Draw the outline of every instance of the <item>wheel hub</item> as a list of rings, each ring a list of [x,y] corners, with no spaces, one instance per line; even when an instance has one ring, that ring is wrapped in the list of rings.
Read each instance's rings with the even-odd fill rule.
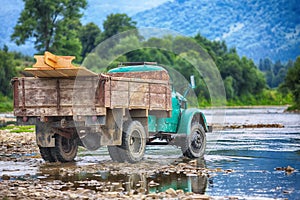
[[[202,139],[199,133],[197,131],[195,134],[194,132],[193,138],[191,144],[194,149],[200,149],[202,145]]]
[[[71,151],[72,151],[72,146],[73,148],[72,141],[71,139],[63,138],[62,141],[62,150],[67,153]]]
[[[141,137],[140,139],[141,135],[137,132],[134,132],[131,137],[130,140],[129,144],[131,149],[132,149],[132,152],[135,153],[140,153],[141,147],[142,146],[141,141]]]

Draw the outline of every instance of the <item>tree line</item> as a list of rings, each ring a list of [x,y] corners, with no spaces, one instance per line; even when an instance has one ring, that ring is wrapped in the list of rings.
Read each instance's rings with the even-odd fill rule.
[[[272,102],[278,95],[282,98],[290,92],[293,94],[294,102],[300,102],[299,98],[300,94],[299,81],[299,59],[294,63],[291,61],[286,64],[281,64],[279,61],[274,64],[268,59],[261,60],[257,68],[255,64],[252,60],[245,57],[239,57],[235,48],[228,48],[224,41],[211,41],[207,39],[199,34],[193,37],[180,37],[166,36],[162,38],[141,38],[137,32],[135,35],[131,35],[130,41],[139,41],[140,48],[134,52],[130,52],[120,57],[113,63],[109,63],[109,68],[117,66],[114,63],[129,61],[154,61],[174,68],[187,78],[193,71],[192,66],[179,55],[159,49],[143,48],[143,44],[147,46],[172,45],[171,49],[177,49],[176,44],[188,42],[191,39],[203,48],[205,52],[209,55],[216,65],[224,82],[228,102],[238,102],[242,104],[260,103],[260,99],[269,98]],[[94,22],[82,25],[79,19],[83,16],[81,10],[86,8],[87,4],[86,0],[72,0],[60,1],[46,0],[42,1],[28,0],[24,0],[25,6],[18,20],[11,38],[16,44],[21,45],[30,40],[34,41],[35,48],[40,54],[47,50],[58,55],[73,55],[77,58],[75,62],[81,63],[86,56],[91,54],[91,52],[98,44],[116,34],[128,30],[136,29],[136,23],[129,17],[125,14],[109,14],[103,24],[103,31]],[[15,59],[20,55],[8,51],[7,46],[0,50],[0,72],[1,96],[11,96],[11,90],[9,84],[9,80],[17,74],[16,66],[20,65],[16,60],[25,60],[29,58]],[[199,97],[199,102],[205,102],[209,104],[210,99],[203,77],[197,76],[198,81],[196,89],[196,93]],[[281,93],[270,93],[269,88],[279,87],[281,88]],[[181,54],[191,54],[199,56],[188,49],[181,50]],[[118,48],[126,48],[126,42],[111,50],[117,52]],[[97,68],[90,65],[91,70],[97,71]]]

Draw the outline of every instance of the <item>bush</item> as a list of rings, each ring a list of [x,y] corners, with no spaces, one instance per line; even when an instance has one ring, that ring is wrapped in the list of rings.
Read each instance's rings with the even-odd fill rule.
[[[4,97],[0,95],[0,112],[9,112],[13,110],[13,103],[12,99],[8,97]]]

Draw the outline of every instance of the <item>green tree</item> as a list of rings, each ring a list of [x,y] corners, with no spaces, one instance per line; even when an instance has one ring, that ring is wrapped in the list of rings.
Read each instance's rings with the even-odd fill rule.
[[[130,17],[125,14],[112,14],[108,15],[106,20],[103,22],[103,26],[104,30],[100,37],[98,37],[96,42],[97,44],[114,35],[128,30],[135,29],[136,29],[136,22],[131,19]]]
[[[290,67],[285,78],[285,80],[282,87],[286,87],[292,92],[294,99],[295,107],[298,109],[300,109],[300,58],[299,56],[291,69]]]
[[[9,53],[7,47],[4,47],[3,50],[0,50],[0,91],[0,95],[7,96],[11,97],[12,93],[12,90],[10,85],[10,81],[15,75],[16,77],[16,72],[14,59],[14,55],[11,53]]]
[[[78,57],[81,52],[81,45],[77,33],[80,26],[80,19],[82,15],[81,9],[85,8],[87,4],[86,0],[23,0],[25,4],[24,10],[22,11],[17,23],[11,36],[11,38],[18,45],[24,44],[27,40],[33,40],[36,48],[39,52],[50,51],[57,54],[61,53],[67,55],[74,55]]]
[[[85,58],[86,54],[90,53],[96,46],[96,38],[100,36],[101,32],[100,28],[95,24],[93,23],[89,23],[84,26],[82,26],[79,32],[79,38],[81,42],[82,46],[82,50],[81,54],[82,58]]]

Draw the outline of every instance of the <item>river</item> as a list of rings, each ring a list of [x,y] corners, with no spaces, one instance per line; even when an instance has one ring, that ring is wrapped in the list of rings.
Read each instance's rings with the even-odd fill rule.
[[[227,129],[217,130],[207,134],[207,148],[205,158],[197,160],[197,165],[209,170],[208,176],[197,176],[179,173],[155,173],[146,177],[147,167],[154,166],[160,167],[176,163],[187,163],[191,161],[182,157],[180,149],[172,146],[148,146],[143,161],[139,164],[125,166],[127,171],[122,174],[114,174],[107,170],[99,170],[95,173],[88,170],[72,175],[62,175],[61,167],[73,170],[91,165],[106,166],[107,162],[111,166],[116,164],[111,162],[106,148],[102,148],[96,151],[80,151],[75,164],[65,164],[58,166],[45,164],[40,158],[30,158],[23,162],[0,161],[1,174],[5,173],[17,179],[24,179],[25,175],[35,179],[50,181],[60,180],[66,183],[71,182],[77,187],[84,185],[84,180],[92,180],[108,182],[116,182],[122,184],[128,183],[132,187],[146,188],[147,193],[163,191],[171,187],[175,189],[181,189],[186,192],[191,192],[208,195],[217,198],[235,197],[239,199],[300,199],[300,114],[284,113],[285,107],[263,107],[258,108],[226,109],[219,113],[224,114],[224,121],[220,121]],[[208,109],[204,111],[210,124],[215,123],[215,110]],[[280,124],[281,129],[265,126],[258,128],[254,126],[245,126],[250,128],[243,128],[242,125],[257,125]],[[159,184],[154,187],[148,187],[152,181]],[[286,170],[289,165],[295,170]],[[94,188],[86,185],[87,188]]]

